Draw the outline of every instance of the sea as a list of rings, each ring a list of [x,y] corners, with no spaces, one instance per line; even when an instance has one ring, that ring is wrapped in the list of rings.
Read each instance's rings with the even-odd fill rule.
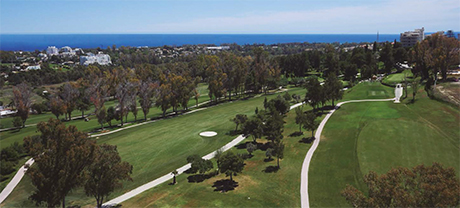
[[[45,50],[49,46],[54,46],[59,47],[69,46],[73,48],[105,48],[114,46],[118,47],[122,46],[141,47],[146,46],[153,47],[166,45],[171,46],[193,45],[200,44],[209,44],[218,45],[235,43],[239,45],[252,44],[266,44],[289,43],[298,42],[302,43],[306,42],[311,43],[334,43],[332,42],[346,43],[373,42],[378,40],[380,42],[399,40],[399,34],[361,34],[0,34],[0,50],[13,51],[24,51]]]

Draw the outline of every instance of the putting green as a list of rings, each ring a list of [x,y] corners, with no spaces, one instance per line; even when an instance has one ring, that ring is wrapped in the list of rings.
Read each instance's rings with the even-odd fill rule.
[[[349,205],[340,193],[348,183],[366,192],[366,187],[363,181],[363,176],[371,170],[381,174],[386,172],[392,168],[400,166],[411,167],[421,164],[430,165],[434,162],[438,162],[447,167],[452,167],[456,170],[458,178],[460,171],[460,133],[458,129],[458,123],[460,123],[459,110],[443,103],[431,100],[422,94],[413,105],[407,103],[410,98],[398,105],[391,102],[370,102],[345,104],[332,116],[326,125],[321,138],[321,142],[312,159],[309,174],[309,187],[310,205],[314,207],[344,207]]]

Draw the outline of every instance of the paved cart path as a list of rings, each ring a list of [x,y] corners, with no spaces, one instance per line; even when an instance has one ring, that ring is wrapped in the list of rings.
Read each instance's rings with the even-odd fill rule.
[[[0,203],[4,201],[17,185],[21,180],[25,173],[27,169],[25,166],[27,165],[29,166],[33,164],[34,162],[33,158],[32,158],[28,160],[27,160],[25,164],[19,169],[13,178],[2,191],[0,194]]]
[[[347,103],[362,102],[388,101],[392,101],[395,99],[393,98],[389,99],[373,99],[357,100],[353,100],[341,102],[336,105],[335,109],[331,110],[321,122],[315,134],[315,139],[312,146],[310,148],[305,158],[302,166],[301,177],[301,187],[300,191],[301,199],[301,207],[304,208],[308,208],[310,207],[309,203],[308,188],[308,175],[309,167],[313,154],[317,148],[319,144],[322,131],[325,125],[328,120],[337,109],[342,105]]]

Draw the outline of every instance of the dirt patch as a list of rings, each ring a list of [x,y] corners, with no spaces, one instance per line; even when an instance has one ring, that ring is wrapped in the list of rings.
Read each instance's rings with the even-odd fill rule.
[[[456,82],[454,83],[450,83],[443,85],[437,85],[435,89],[435,92],[439,92],[434,94],[437,95],[442,99],[454,104],[458,106],[460,106],[460,82]]]
[[[261,164],[256,163],[258,162],[252,161],[247,161],[246,159],[245,164],[245,165],[244,169],[247,170],[252,170],[259,166]]]
[[[321,136],[321,141],[328,141],[328,138],[322,135]]]
[[[241,174],[233,178],[239,185],[239,186],[235,188],[239,190],[243,190],[247,187],[251,187],[256,186],[259,184],[258,182],[253,180],[252,177],[251,177],[247,175],[243,175]]]

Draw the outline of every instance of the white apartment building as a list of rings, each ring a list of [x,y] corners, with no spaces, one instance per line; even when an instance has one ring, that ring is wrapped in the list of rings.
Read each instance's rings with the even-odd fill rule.
[[[58,55],[59,53],[58,47],[57,49],[55,46],[49,46],[46,51],[46,53],[50,56],[54,55]]]
[[[425,39],[424,29],[423,27],[420,29],[416,29],[413,31],[407,31],[403,33],[400,34],[400,41],[403,47],[409,47],[413,46],[418,42],[420,42]]]
[[[87,56],[80,56],[80,65],[87,65],[97,63],[101,65],[107,65],[112,63],[109,55],[100,53],[96,55],[92,53],[88,53]]]

